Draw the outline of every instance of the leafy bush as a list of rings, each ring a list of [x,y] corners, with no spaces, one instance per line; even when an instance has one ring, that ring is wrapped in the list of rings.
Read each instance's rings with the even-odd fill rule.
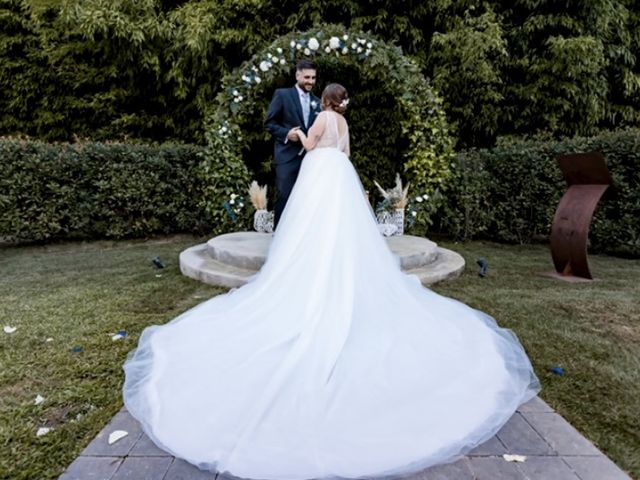
[[[142,145],[111,143],[46,144],[41,142],[12,139],[0,139],[0,170],[4,173],[0,179],[0,237],[16,240],[46,240],[76,238],[115,238],[184,231],[201,231],[208,226],[203,214],[197,206],[202,190],[195,171],[200,161],[201,147],[182,145]]]
[[[615,186],[614,197],[601,200],[595,212],[590,231],[591,250],[640,257],[640,130],[629,129],[623,131],[607,133],[594,137],[580,137],[559,141],[504,138],[493,149],[471,150],[458,153],[455,158],[457,167],[445,195],[446,202],[436,214],[432,231],[467,239],[477,237],[512,243],[524,243],[545,239],[550,232],[553,216],[559,200],[567,188],[556,161],[558,155],[566,153],[599,151],[603,153]]]

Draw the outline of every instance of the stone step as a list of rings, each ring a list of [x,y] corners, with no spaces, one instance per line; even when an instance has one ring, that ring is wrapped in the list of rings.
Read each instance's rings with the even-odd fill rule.
[[[426,286],[434,284],[441,281],[457,278],[464,271],[465,265],[465,261],[463,257],[457,253],[453,251],[438,247],[436,260],[428,265],[413,269],[405,270],[405,273],[415,275],[419,278],[422,284]]]
[[[180,254],[180,268],[184,275],[209,284],[234,288],[245,284],[259,269],[242,268],[222,262],[218,259],[211,258],[209,244],[200,244],[187,249]],[[464,269],[465,263],[464,259],[458,253],[436,246],[433,256],[433,260],[426,265],[415,268],[403,269],[406,273],[417,275],[423,285],[430,285],[443,280],[454,278],[460,275]]]
[[[182,274],[208,284],[234,288],[244,285],[248,280],[256,271],[241,268],[226,264],[211,258],[208,253],[207,244],[200,244],[189,248],[180,253],[179,260]]]
[[[235,232],[217,236],[207,241],[207,250],[210,257],[222,263],[240,268],[254,271],[259,270],[266,260],[273,234],[253,232]],[[425,238],[407,235],[385,238],[391,250],[400,258],[401,268],[407,270],[425,266],[435,261],[438,254],[437,244]]]

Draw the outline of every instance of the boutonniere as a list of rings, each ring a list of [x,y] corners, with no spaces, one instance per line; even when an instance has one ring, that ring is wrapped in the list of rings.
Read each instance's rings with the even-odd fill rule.
[[[313,99],[310,103],[311,107],[315,110],[317,109],[318,104],[319,103],[314,100]]]

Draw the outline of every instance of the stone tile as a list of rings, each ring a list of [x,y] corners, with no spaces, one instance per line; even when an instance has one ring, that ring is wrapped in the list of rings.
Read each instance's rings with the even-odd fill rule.
[[[129,456],[136,457],[136,456],[159,457],[171,457],[172,455],[156,446],[147,435],[143,433],[133,447],[129,453]]]
[[[507,453],[507,449],[505,447],[500,441],[496,435],[486,442],[482,444],[470,451],[467,455],[470,456],[500,456],[505,453]]]
[[[603,455],[589,457],[585,456],[577,457],[570,456],[562,457],[565,462],[573,469],[582,480],[631,480],[631,478],[609,459]]]
[[[559,457],[550,457],[528,457],[526,461],[517,465],[529,480],[581,480],[564,461]],[[602,477],[603,479],[608,477]]]
[[[166,474],[162,480],[213,480],[217,477],[215,473],[203,471],[183,460],[175,459]]]
[[[554,451],[550,446],[527,422],[520,414],[516,413],[510,419],[497,434],[498,438],[506,447],[509,453],[525,455],[554,455]]]
[[[522,413],[528,422],[552,447],[559,455],[567,455],[571,456],[584,455],[603,455],[598,449],[565,420],[560,415],[553,413],[532,413]]]
[[[84,450],[80,455],[87,456],[126,456],[142,434],[139,423],[126,411],[120,411],[111,421]],[[108,444],[108,437],[114,430],[123,430],[128,432],[128,435],[111,445]]]
[[[76,458],[76,459],[59,478],[58,480],[110,480],[122,462],[122,458],[116,457],[81,457]]]
[[[173,461],[173,457],[127,457],[110,480],[162,480],[165,474]]]
[[[525,480],[526,478],[517,467],[514,463],[505,461],[502,457],[470,457],[468,461],[476,480]]]
[[[528,402],[520,406],[517,410],[519,412],[539,412],[550,413],[554,411],[549,405],[537,396]]]
[[[473,474],[466,459],[461,459],[454,463],[453,463],[431,467],[420,474],[419,480],[474,480]]]

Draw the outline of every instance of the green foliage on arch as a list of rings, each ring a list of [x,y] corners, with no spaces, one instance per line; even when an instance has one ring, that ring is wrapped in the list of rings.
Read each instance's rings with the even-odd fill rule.
[[[266,133],[257,134],[244,127],[252,124],[255,131],[257,117],[261,123],[274,87],[285,80],[292,84],[294,65],[299,58],[310,58],[319,63],[320,73],[335,69],[349,69],[357,72],[360,81],[382,87],[391,104],[384,116],[390,116],[398,120],[392,127],[396,134],[392,160],[382,173],[371,160],[358,155],[358,139],[365,150],[368,143],[384,140],[387,132],[379,131],[370,122],[366,132],[363,125],[359,130],[351,121],[352,143],[352,160],[359,172],[365,187],[369,187],[375,176],[378,181],[392,179],[396,171],[402,171],[406,181],[411,182],[411,191],[417,194],[429,194],[442,189],[450,175],[453,146],[441,100],[421,73],[418,66],[402,54],[399,48],[381,41],[364,32],[347,32],[343,26],[327,25],[301,33],[294,33],[281,37],[223,79],[222,88],[205,120],[206,147],[202,167],[203,181],[207,185],[203,205],[213,221],[216,233],[239,227],[233,224],[222,207],[232,194],[243,195],[256,172],[249,169],[244,157],[251,143],[248,138],[260,137],[266,141],[268,137]],[[430,219],[425,209],[417,218],[413,228],[423,234]],[[351,88],[352,106],[358,94],[358,89]],[[359,117],[366,117],[366,111],[359,111]],[[244,215],[241,221],[248,221],[251,215]],[[349,116],[358,112],[350,107]]]

